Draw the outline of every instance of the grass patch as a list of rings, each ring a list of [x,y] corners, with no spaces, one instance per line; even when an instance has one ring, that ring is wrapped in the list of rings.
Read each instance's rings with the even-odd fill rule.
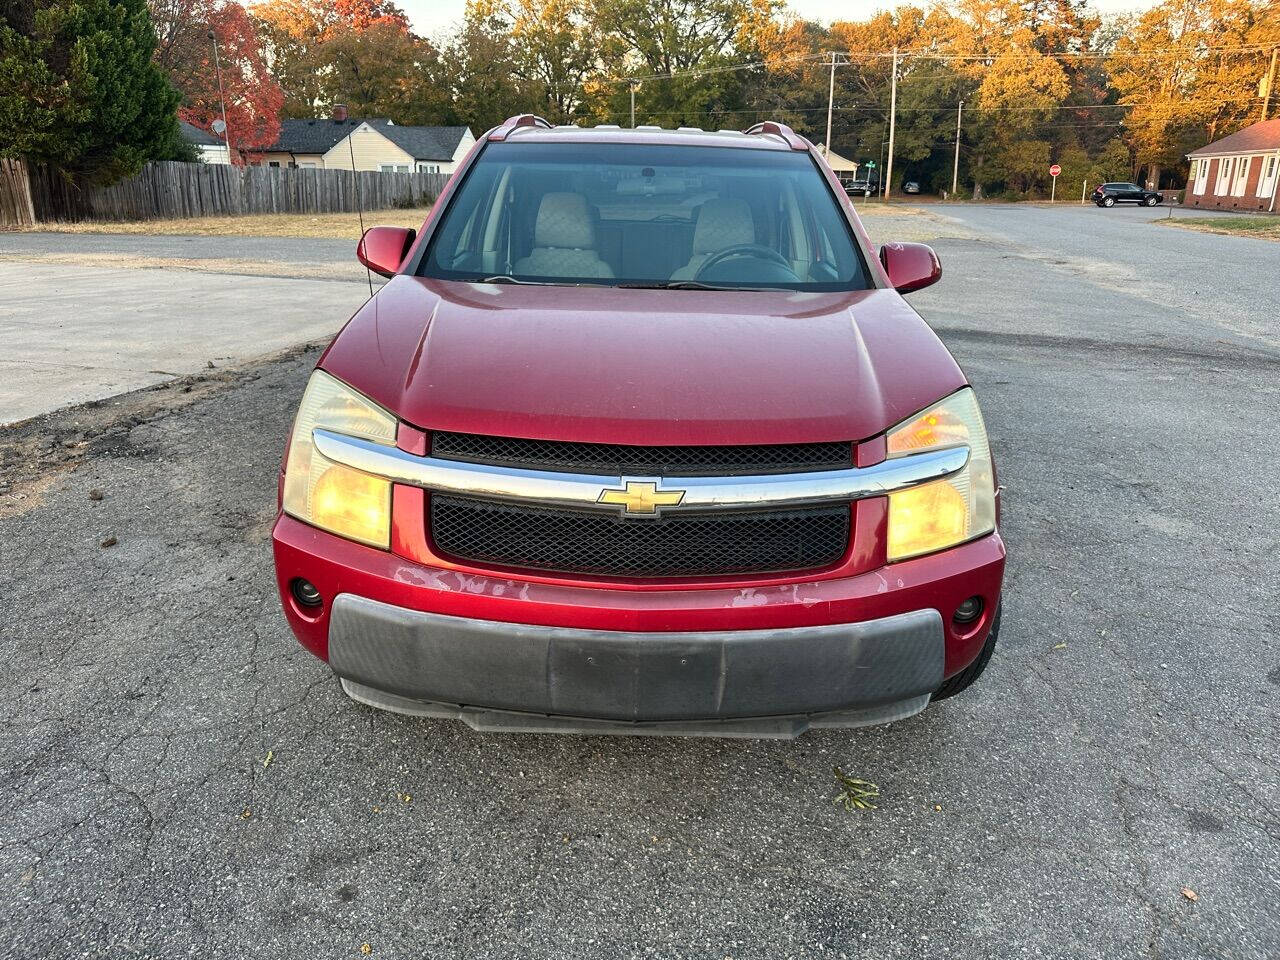
[[[47,223],[30,228],[35,231],[86,234],[101,234],[293,237],[357,240],[360,234],[360,221],[357,213],[336,213],[332,214],[278,214],[118,222]],[[429,211],[426,207],[408,210],[391,210],[369,211],[364,214],[364,226],[387,225],[420,228]]]
[[[1248,236],[1276,241],[1280,241],[1280,217],[1272,216],[1234,216],[1230,217],[1200,218],[1178,218],[1157,221],[1160,223],[1185,229],[1218,234]]]

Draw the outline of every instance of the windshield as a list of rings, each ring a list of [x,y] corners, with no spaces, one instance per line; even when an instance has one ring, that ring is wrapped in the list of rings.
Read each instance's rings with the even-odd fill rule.
[[[815,291],[865,289],[871,285],[847,223],[825,181],[807,153],[740,148],[619,144],[496,143],[487,145],[449,205],[420,267],[420,275],[462,281]]]

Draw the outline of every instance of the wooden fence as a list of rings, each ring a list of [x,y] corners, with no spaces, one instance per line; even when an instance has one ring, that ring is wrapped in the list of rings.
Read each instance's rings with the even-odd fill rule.
[[[35,219],[26,166],[21,160],[0,158],[0,228],[24,227],[32,225]]]
[[[36,222],[117,221],[249,214],[354,212],[359,200],[366,210],[429,205],[444,187],[449,175],[434,173],[398,173],[256,166],[243,168],[224,164],[151,162],[137,176],[106,187],[78,188],[50,169],[31,168],[29,175],[29,205]],[[4,167],[0,167],[0,227],[8,223]]]

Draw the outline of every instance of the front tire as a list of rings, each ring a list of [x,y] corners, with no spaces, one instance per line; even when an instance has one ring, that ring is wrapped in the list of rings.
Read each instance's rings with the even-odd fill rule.
[[[992,656],[997,642],[1002,613],[1002,601],[995,613],[986,642],[975,661],[963,670],[945,681],[931,697],[931,702],[950,698],[962,692],[974,683],[984,672]]]
[[[1102,205],[1108,208],[1113,207],[1116,201],[1113,197],[1107,196],[1102,201]]]
[[[1144,198],[1144,204],[1150,207],[1156,206],[1159,201],[1157,197],[1153,196],[1148,197]]]

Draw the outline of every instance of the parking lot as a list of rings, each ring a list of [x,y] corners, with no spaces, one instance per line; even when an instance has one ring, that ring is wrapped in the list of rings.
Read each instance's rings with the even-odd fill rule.
[[[933,241],[945,267],[942,282],[910,299],[939,332],[979,391],[999,468],[1009,560],[1001,643],[983,680],[969,692],[892,726],[810,733],[794,742],[480,735],[458,724],[377,713],[347,700],[324,665],[298,647],[279,612],[269,550],[280,450],[318,346],[288,348],[339,326],[357,284],[280,278],[318,325],[205,369],[174,370],[137,392],[0,430],[0,767],[4,796],[0,812],[0,957],[815,957],[1274,957],[1280,954],[1280,533],[1280,500],[1273,481],[1280,445],[1269,417],[1280,401],[1280,244],[1190,232],[1154,223],[1165,211],[989,205],[936,207],[868,220],[875,238]],[[107,249],[103,239],[8,237],[0,249],[8,257]],[[876,809],[848,812],[836,804],[835,767],[880,786]],[[234,258],[236,243],[201,240],[200,258]],[[138,270],[140,288],[180,274]]]

